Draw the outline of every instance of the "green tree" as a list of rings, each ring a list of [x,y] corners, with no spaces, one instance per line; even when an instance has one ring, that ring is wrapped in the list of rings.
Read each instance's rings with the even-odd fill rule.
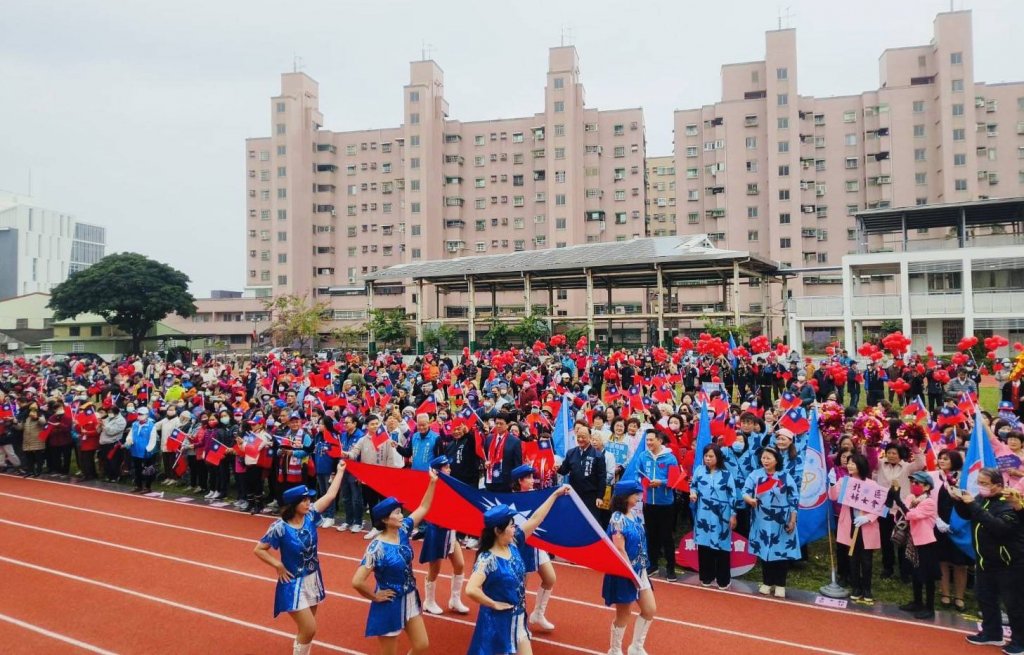
[[[524,346],[531,346],[536,340],[546,338],[549,334],[546,320],[539,316],[532,314],[529,316],[523,316],[511,329],[511,333],[521,341]]]
[[[494,317],[492,317],[488,328],[487,335],[488,340],[492,348],[506,348],[509,344],[511,335],[511,331],[508,325]]]
[[[94,313],[131,337],[131,353],[140,353],[143,338],[157,323],[172,312],[187,318],[196,312],[193,296],[188,291],[189,277],[170,266],[136,253],[118,253],[106,257],[88,268],[70,275],[68,279],[52,289],[48,307],[53,310],[55,320],[69,319],[83,313]]]
[[[720,338],[724,341],[728,341],[730,332],[738,345],[748,340],[750,335],[750,330],[748,326],[744,325],[733,325],[722,323],[707,317],[702,317],[704,322],[704,327],[702,331],[707,333],[714,337]]]
[[[276,343],[290,348],[296,343],[300,350],[312,349],[328,317],[328,304],[324,302],[311,303],[307,297],[293,294],[287,294],[263,301],[264,307],[271,315],[271,324],[268,329]]]
[[[885,336],[898,331],[902,331],[903,325],[901,320],[894,320],[890,319],[881,321],[880,326],[880,335]]]
[[[423,328],[424,342],[427,347],[433,347],[443,351],[445,347],[454,346],[458,338],[458,332],[453,326],[445,324],[437,324],[432,326]]]
[[[333,330],[331,333],[332,338],[340,345],[342,349],[350,349],[358,345],[365,345],[366,338],[368,333],[366,325],[354,325],[352,326],[347,326]]]
[[[367,325],[368,330],[374,333],[375,338],[387,346],[399,342],[405,342],[409,334],[409,328],[405,321],[404,311],[397,309],[375,309],[370,311],[370,319]]]

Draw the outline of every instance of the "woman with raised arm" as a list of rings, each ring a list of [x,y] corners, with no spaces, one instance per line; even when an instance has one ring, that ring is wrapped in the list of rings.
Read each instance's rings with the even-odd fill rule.
[[[468,655],[532,655],[525,602],[525,582],[526,570],[519,548],[544,520],[557,498],[571,493],[571,487],[564,485],[553,492],[520,528],[514,521],[517,512],[508,506],[501,504],[488,509],[484,515],[484,526],[478,555],[466,589],[467,596],[481,605]]]
[[[385,498],[371,509],[373,528],[380,532],[370,543],[352,581],[353,587],[359,594],[371,601],[365,633],[366,637],[378,637],[381,655],[394,655],[397,651],[397,637],[404,630],[409,637],[413,653],[428,653],[429,642],[422,616],[422,606],[412,568],[411,535],[425,517],[432,503],[438,476],[435,469],[429,469],[430,481],[419,507],[407,517],[403,516],[400,502],[394,497]],[[375,579],[375,585],[370,582],[371,571]]]
[[[274,616],[286,611],[296,623],[297,631],[292,655],[308,655],[317,628],[316,615],[318,605],[326,596],[319,564],[317,527],[321,520],[321,513],[335,501],[345,470],[345,462],[341,461],[325,494],[314,502],[316,491],[302,485],[287,490],[282,497],[281,518],[273,523],[254,549],[255,556],[277,571],[278,581],[275,597]],[[280,558],[270,553],[270,549],[279,550]]]

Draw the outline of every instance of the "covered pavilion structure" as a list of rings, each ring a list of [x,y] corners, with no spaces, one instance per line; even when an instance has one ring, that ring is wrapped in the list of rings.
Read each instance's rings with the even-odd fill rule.
[[[579,245],[569,247],[408,263],[389,267],[364,276],[368,310],[374,310],[374,296],[387,286],[415,285],[415,307],[409,309],[415,316],[417,353],[423,352],[425,323],[448,324],[466,328],[470,348],[476,350],[480,317],[477,307],[482,293],[493,309],[498,292],[515,292],[522,295],[524,316],[539,314],[532,298],[536,291],[547,290],[546,320],[585,325],[591,343],[595,343],[595,324],[605,320],[610,328],[615,321],[647,321],[656,332],[648,337],[650,344],[662,345],[671,340],[672,333],[667,325],[683,319],[710,319],[732,324],[759,323],[763,334],[771,335],[773,319],[785,317],[782,300],[786,295],[786,276],[776,263],[752,252],[718,249],[705,234],[634,239],[630,241]],[[609,311],[616,290],[643,289],[648,300],[640,313],[595,315],[595,294],[605,293]],[[431,286],[436,294],[466,293],[466,310],[463,316],[424,316],[426,287]],[[585,289],[585,308],[582,315],[552,317],[556,290]],[[743,283],[761,289],[760,311],[746,311],[739,305],[740,289]],[[687,292],[710,287],[721,289],[719,298],[700,305],[686,302]],[[499,319],[493,311],[485,320],[516,320],[509,317]],[[371,353],[375,351],[375,336],[369,335]],[[782,284],[781,294],[773,293],[773,285]],[[703,300],[710,296],[706,290],[698,294]]]

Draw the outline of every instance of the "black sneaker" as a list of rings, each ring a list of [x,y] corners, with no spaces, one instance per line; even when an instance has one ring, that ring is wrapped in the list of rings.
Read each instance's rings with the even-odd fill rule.
[[[915,613],[923,610],[923,606],[919,603],[915,601],[912,601],[899,606],[899,610],[907,612]]]
[[[665,579],[670,582],[676,582],[678,579],[676,574],[675,571],[668,571]]]
[[[1001,637],[990,637],[980,632],[979,633],[965,637],[967,642],[974,645],[1002,645],[1005,640]]]
[[[914,613],[914,618],[920,620],[929,620],[934,619],[935,615],[934,610],[926,608]]]
[[[1018,645],[1019,644],[1010,643],[1003,648],[1002,651],[1005,655],[1020,655],[1024,654],[1024,646]]]

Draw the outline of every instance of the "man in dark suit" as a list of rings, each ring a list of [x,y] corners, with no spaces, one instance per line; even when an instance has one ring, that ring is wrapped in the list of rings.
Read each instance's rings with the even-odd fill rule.
[[[511,471],[522,464],[522,448],[520,440],[508,431],[509,416],[505,413],[500,413],[494,418],[495,424],[494,429],[484,437],[483,447],[485,459],[485,486],[487,490],[494,492],[511,492]]]

